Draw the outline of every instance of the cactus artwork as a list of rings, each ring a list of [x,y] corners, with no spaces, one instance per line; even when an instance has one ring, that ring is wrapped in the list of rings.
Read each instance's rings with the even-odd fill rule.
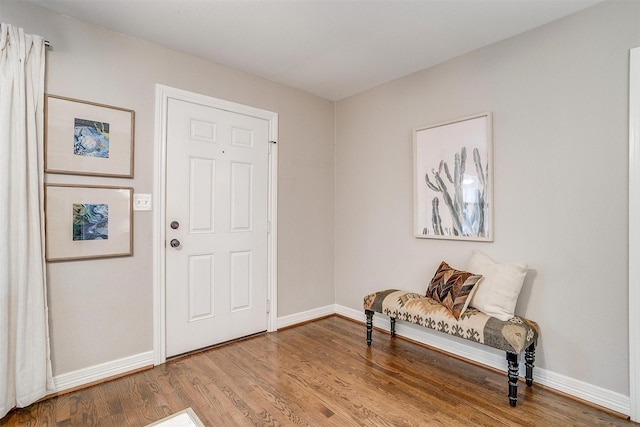
[[[490,113],[480,115],[416,130],[414,135],[415,175],[415,192],[416,236],[432,238],[492,240],[490,205],[491,201],[491,156]]]
[[[441,195],[432,198],[432,228],[435,235],[444,235],[439,207],[441,196],[453,222],[449,230],[453,236],[475,236],[482,237],[486,236],[486,212],[488,205],[486,198],[486,184],[488,180],[488,167],[483,166],[478,148],[472,149],[476,175],[469,175],[465,174],[467,155],[467,147],[462,147],[459,153],[455,153],[453,176],[446,161],[441,160],[438,169],[431,169],[432,179],[429,173],[425,174],[425,182],[428,188]],[[428,232],[428,227],[424,230]]]

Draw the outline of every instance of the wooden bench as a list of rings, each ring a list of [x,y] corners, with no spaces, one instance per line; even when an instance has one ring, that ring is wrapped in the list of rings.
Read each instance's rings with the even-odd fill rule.
[[[474,308],[467,308],[457,320],[450,311],[433,299],[415,293],[392,289],[368,294],[363,301],[366,318],[367,345],[371,347],[372,341],[373,319],[374,312],[389,316],[391,325],[391,336],[395,336],[395,325],[397,319],[469,340],[506,352],[509,391],[508,394],[510,406],[516,406],[520,355],[523,351],[526,369],[525,377],[527,386],[532,386],[536,343],[538,335],[538,326],[535,322],[516,316],[506,322],[487,315]]]

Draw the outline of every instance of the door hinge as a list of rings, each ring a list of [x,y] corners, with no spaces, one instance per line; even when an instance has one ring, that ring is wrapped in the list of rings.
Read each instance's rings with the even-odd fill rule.
[[[271,309],[271,305],[270,300],[267,300],[267,313],[270,313]]]
[[[268,154],[271,154],[272,152],[272,145],[276,144],[276,141],[269,141],[268,144]]]

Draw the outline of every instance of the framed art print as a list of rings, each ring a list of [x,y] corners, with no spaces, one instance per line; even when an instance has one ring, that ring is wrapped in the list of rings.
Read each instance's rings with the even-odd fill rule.
[[[492,207],[492,129],[490,113],[484,113],[447,122],[415,129],[413,133],[414,145],[414,235],[419,238],[489,241],[493,240]]]
[[[46,260],[50,262],[84,259],[129,256],[133,254],[132,201],[133,187],[114,187],[47,184],[45,188],[45,212]]]
[[[134,142],[134,111],[127,109],[52,95],[46,95],[45,110],[45,172],[53,173],[133,178]]]

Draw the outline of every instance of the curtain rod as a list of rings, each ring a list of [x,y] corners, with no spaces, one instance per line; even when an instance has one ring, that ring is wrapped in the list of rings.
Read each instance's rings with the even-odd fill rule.
[[[45,47],[51,47],[51,43],[47,40],[45,40],[44,43]]]

